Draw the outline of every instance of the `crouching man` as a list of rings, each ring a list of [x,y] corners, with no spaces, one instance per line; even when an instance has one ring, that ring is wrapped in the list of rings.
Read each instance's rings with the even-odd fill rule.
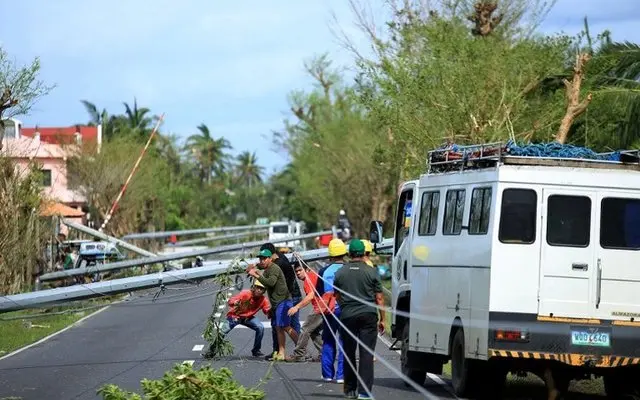
[[[255,316],[261,309],[265,315],[268,315],[270,310],[270,304],[268,300],[265,296],[265,288],[263,284],[257,280],[255,280],[251,289],[244,290],[228,299],[228,305],[230,309],[227,314],[227,319],[222,327],[222,332],[225,336],[238,325],[243,325],[255,332],[254,344],[252,350],[253,357],[264,357],[261,351],[261,347],[264,334],[264,328],[261,322]]]

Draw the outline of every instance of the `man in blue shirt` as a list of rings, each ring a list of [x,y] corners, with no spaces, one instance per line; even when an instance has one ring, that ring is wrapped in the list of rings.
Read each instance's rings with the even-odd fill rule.
[[[343,367],[344,357],[343,353],[340,349],[342,346],[342,341],[340,337],[339,345],[335,337],[339,335],[339,329],[340,325],[338,321],[340,314],[340,308],[337,304],[333,289],[333,282],[337,271],[342,267],[347,250],[346,246],[342,240],[338,239],[333,239],[330,243],[328,248],[330,259],[329,265],[321,269],[318,273],[318,277],[316,289],[321,297],[318,301],[320,309],[324,316],[322,335],[323,344],[321,356],[322,372],[322,379],[327,382],[334,381],[337,383],[344,383],[344,371]],[[336,355],[338,359],[336,371],[335,365]]]

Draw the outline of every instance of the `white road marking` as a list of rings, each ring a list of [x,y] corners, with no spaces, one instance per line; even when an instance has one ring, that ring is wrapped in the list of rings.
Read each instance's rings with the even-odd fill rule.
[[[204,345],[195,345],[192,350],[192,351],[197,352],[202,351],[204,347]]]
[[[262,321],[261,323],[264,328],[266,329],[270,329],[271,327],[271,322],[269,321]],[[238,324],[234,329],[239,329],[237,328],[246,329],[250,329],[243,325]],[[304,325],[304,321],[300,323],[302,328]]]

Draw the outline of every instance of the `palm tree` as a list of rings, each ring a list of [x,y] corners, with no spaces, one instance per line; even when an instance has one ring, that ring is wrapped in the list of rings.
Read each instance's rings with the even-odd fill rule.
[[[224,138],[214,139],[209,129],[204,123],[197,127],[201,134],[192,135],[187,138],[186,149],[192,153],[198,164],[202,180],[210,184],[214,174],[221,177],[225,171],[230,156],[224,151],[232,148],[229,142]]]
[[[136,97],[134,100],[133,109],[126,102],[122,102],[125,107],[125,116],[127,123],[128,127],[142,136],[143,136],[152,129],[149,128],[152,124],[154,118],[149,117],[150,109],[145,107],[139,108],[138,109]]]
[[[251,189],[254,184],[262,182],[262,176],[264,171],[263,167],[257,164],[257,157],[255,153],[250,153],[249,151],[245,151],[237,156],[237,171],[238,181],[246,185]]]
[[[117,131],[116,126],[116,121],[117,117],[109,114],[106,109],[102,109],[102,111],[98,111],[97,105],[86,100],[81,100],[81,102],[90,116],[90,119],[88,123],[89,126],[93,126],[102,125],[102,133],[106,140],[112,138]]]

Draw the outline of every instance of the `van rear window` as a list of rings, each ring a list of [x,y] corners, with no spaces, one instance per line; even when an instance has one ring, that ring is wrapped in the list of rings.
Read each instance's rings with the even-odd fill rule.
[[[601,203],[600,238],[600,244],[602,248],[636,250],[640,249],[640,199],[622,198],[604,198]]]
[[[503,190],[501,208],[499,230],[499,239],[502,243],[511,244],[531,244],[535,242],[536,230],[537,206],[537,195],[535,191],[530,189],[520,189],[511,188]]]

